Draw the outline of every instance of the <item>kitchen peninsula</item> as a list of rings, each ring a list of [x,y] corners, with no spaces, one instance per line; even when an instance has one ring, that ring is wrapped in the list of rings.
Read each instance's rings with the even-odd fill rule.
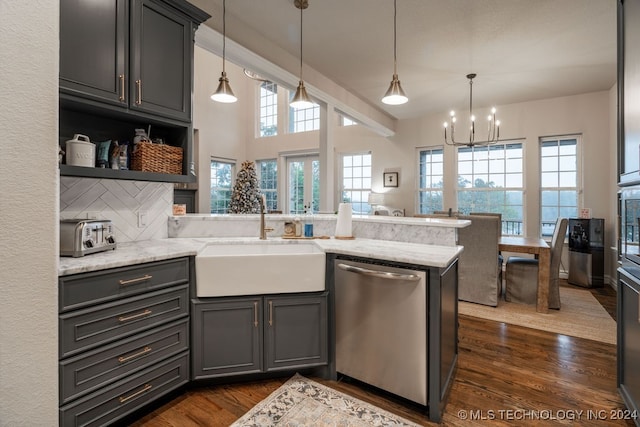
[[[318,215],[313,218],[316,235],[329,238],[294,240],[280,238],[287,215],[267,215],[266,225],[275,229],[266,241],[258,239],[259,215],[189,215],[169,218],[169,239],[163,239],[120,243],[117,249],[79,258],[61,258],[59,268],[60,281],[61,337],[60,364],[69,371],[61,376],[61,425],[67,425],[71,419],[115,407],[113,420],[123,417],[182,385],[201,379],[280,371],[313,370],[326,378],[336,378],[336,346],[334,260],[377,263],[395,268],[402,267],[424,272],[425,299],[428,328],[426,332],[428,373],[424,381],[425,407],[431,420],[440,420],[455,370],[457,355],[457,259],[463,248],[456,245],[456,229],[468,225],[468,221],[442,219],[353,217],[354,240],[340,240],[329,237],[335,227],[335,215]],[[264,283],[262,295],[204,298],[196,296],[195,258],[209,245],[295,245],[302,243],[315,245],[327,254],[325,289],[320,292],[270,295],[268,283]],[[258,313],[270,317],[272,306],[277,310],[293,301],[299,307],[324,307],[324,314],[310,324],[325,331],[322,351],[326,358],[307,363],[269,367],[271,318],[255,331],[264,329],[264,348],[254,358],[255,366],[249,370],[232,372],[206,368],[220,347],[202,341],[225,336],[226,332],[220,327],[205,334],[203,328],[214,328],[210,315],[218,315],[217,307],[223,305],[225,314],[233,307],[254,313],[256,325],[260,323]],[[100,319],[111,316],[116,318],[120,333],[87,338],[75,336],[83,331],[75,325],[89,325],[93,336],[103,320],[93,320],[91,316]],[[105,367],[87,382],[85,368],[91,364]],[[111,376],[102,374],[110,368],[109,359],[126,360],[125,364],[119,363]],[[82,372],[86,386],[71,383]],[[253,320],[247,330],[262,342],[263,333],[252,332]],[[233,340],[243,340],[241,333]]]

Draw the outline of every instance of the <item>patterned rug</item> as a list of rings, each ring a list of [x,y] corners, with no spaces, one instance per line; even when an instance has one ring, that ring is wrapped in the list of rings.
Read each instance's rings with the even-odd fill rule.
[[[536,313],[534,305],[529,305],[499,301],[498,307],[493,307],[459,301],[459,314],[537,329],[555,333],[598,341],[611,344],[616,344],[616,323],[589,290],[560,287],[561,303],[561,310],[549,310],[548,314]]]
[[[296,374],[278,389],[235,422],[231,427],[302,426],[336,426],[353,427],[386,426],[419,426],[403,418],[357,399]]]

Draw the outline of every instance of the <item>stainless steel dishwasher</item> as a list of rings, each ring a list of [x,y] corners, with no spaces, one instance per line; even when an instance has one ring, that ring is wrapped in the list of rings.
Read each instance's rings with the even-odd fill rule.
[[[424,271],[409,270],[382,265],[336,259],[334,263],[335,285],[336,349],[336,371],[340,373],[423,405],[427,405],[428,398],[427,307],[426,275]]]

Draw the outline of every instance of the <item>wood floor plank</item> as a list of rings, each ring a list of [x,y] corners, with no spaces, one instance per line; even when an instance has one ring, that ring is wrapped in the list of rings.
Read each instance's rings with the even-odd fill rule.
[[[612,419],[617,410],[625,408],[616,388],[616,349],[614,345],[466,316],[459,316],[459,355],[457,372],[443,417],[443,426],[494,426],[529,425],[633,426],[633,421]],[[227,426],[287,381],[287,377],[254,382],[215,386],[203,386],[191,388],[181,396],[143,416],[132,424],[139,427]],[[356,383],[328,381],[318,378],[312,378],[321,383],[425,426],[435,425],[426,419],[423,409]],[[615,290],[607,287],[590,290],[615,319]]]

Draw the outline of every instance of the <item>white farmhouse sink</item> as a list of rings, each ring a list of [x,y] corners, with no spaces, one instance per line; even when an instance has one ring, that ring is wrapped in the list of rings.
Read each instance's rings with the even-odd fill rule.
[[[303,242],[283,243],[258,242],[245,244],[230,243],[211,244],[202,249],[196,256],[196,292],[198,297],[209,297],[320,291],[325,290],[325,253],[312,243]]]

